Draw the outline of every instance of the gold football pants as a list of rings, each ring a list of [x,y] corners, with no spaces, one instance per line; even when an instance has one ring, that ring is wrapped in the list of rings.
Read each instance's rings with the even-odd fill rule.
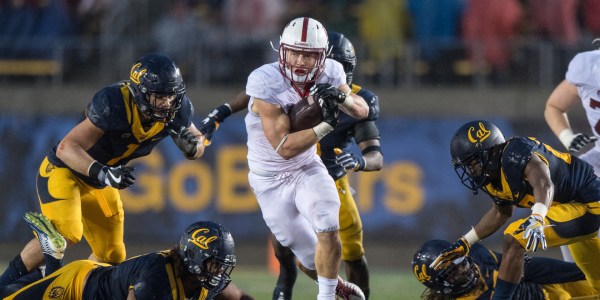
[[[598,233],[598,218],[600,218],[600,202],[586,203],[553,204],[549,209],[545,221],[545,225],[552,225],[545,228],[544,232],[548,247],[554,247],[562,245],[568,245],[575,262],[585,275],[590,285],[600,292],[600,240],[597,235]],[[525,248],[527,240],[523,239],[524,232],[516,230],[527,218],[514,221],[510,224],[504,232],[505,235],[511,235]]]
[[[342,260],[353,261],[360,259],[364,255],[363,240],[363,231],[362,222],[350,188],[347,175],[336,180],[337,187],[341,205],[340,207],[339,218],[340,227],[339,232],[342,245]]]
[[[37,191],[42,213],[49,218],[64,237],[73,244],[79,242],[83,236],[89,244],[95,256],[107,263],[116,264],[122,262],[126,256],[125,247],[123,238],[124,230],[124,213],[120,196],[118,190],[112,187],[106,187],[102,189],[93,188],[77,177],[70,169],[57,167],[51,164],[46,157],[40,167],[37,179]]]
[[[4,299],[6,300],[21,299],[25,300],[34,299],[54,300],[59,299],[82,299],[85,280],[86,276],[94,269],[105,264],[101,264],[87,260],[78,260],[64,266],[53,273],[41,279],[26,286]]]

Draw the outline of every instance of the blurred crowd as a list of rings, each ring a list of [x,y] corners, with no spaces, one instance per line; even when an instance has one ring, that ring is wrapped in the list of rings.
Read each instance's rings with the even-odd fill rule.
[[[540,54],[538,48],[528,48],[523,45],[544,43],[554,49],[559,68],[563,68],[573,54],[586,48],[593,49],[591,41],[600,34],[600,1],[594,0],[152,0],[0,0],[0,59],[57,58],[56,51],[72,48],[79,52],[83,44],[102,52],[102,47],[115,47],[129,41],[136,44],[133,54],[154,50],[168,53],[182,66],[189,66],[184,72],[191,80],[203,79],[219,82],[243,81],[248,71],[261,64],[276,59],[268,41],[277,46],[280,28],[292,18],[306,15],[318,19],[330,30],[342,32],[352,39],[360,56],[359,72],[375,81],[382,80],[381,74],[399,74],[392,69],[401,68],[431,82],[455,80],[475,74],[486,74],[498,81],[507,80],[513,73],[523,71],[524,63]],[[87,50],[87,54],[65,55],[71,59],[90,60],[96,52]],[[210,74],[198,70],[198,60],[210,66]]]

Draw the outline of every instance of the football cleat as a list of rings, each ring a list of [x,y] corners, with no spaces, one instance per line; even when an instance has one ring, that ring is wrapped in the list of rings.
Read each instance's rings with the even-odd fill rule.
[[[292,292],[290,289],[282,287],[278,285],[277,285],[274,290],[273,295],[273,300],[291,300],[292,298]]]
[[[338,283],[336,287],[336,293],[337,299],[346,300],[365,300],[366,298],[363,292],[358,286],[351,282],[345,281],[338,277]]]
[[[25,221],[28,223],[34,234],[40,243],[43,253],[51,256],[60,261],[64,256],[64,252],[66,248],[67,244],[64,238],[56,229],[52,224],[49,219],[41,214],[33,212],[27,212],[24,217]]]

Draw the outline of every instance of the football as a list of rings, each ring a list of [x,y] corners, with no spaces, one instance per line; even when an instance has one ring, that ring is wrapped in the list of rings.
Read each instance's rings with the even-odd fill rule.
[[[317,101],[314,101],[313,97],[309,95],[291,106],[288,112],[288,115],[290,119],[291,128],[291,132],[301,131],[306,129],[311,128],[317,125],[323,120],[322,111],[321,107]]]

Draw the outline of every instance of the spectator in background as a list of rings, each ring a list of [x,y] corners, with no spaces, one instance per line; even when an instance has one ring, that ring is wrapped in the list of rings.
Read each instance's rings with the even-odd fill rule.
[[[515,38],[518,34],[518,28],[524,14],[518,0],[468,0],[462,21],[462,36],[467,48],[468,53],[468,57],[472,66],[479,72],[490,67],[494,73],[505,76],[510,63],[511,53],[511,40]]]
[[[395,65],[395,61],[401,55],[403,43],[404,35],[407,25],[407,17],[404,0],[365,0],[358,11],[359,21],[359,33],[360,37],[364,43],[368,54],[363,64],[363,70],[368,75],[376,75],[383,72],[388,73],[393,73],[393,69],[386,72],[386,69]],[[383,78],[383,82],[390,80]]]
[[[427,64],[427,68],[431,74],[434,81],[446,78],[452,71],[451,67],[453,58],[456,58],[456,52],[460,46],[457,43],[459,36],[459,30],[460,18],[463,11],[464,5],[462,0],[408,0],[408,10],[412,19],[413,39],[417,42],[420,47],[420,59]]]
[[[597,17],[600,15],[600,1],[596,0],[581,0],[581,6],[579,7],[582,15],[583,21],[583,25],[585,32],[597,38],[600,34],[600,18]]]
[[[246,75],[266,61],[276,59],[276,52],[272,51],[269,47],[265,47],[265,41],[276,41],[279,35],[278,31],[281,26],[281,17],[284,13],[285,5],[285,0],[228,0],[224,2],[223,13],[227,28],[227,33],[229,44],[230,54],[229,58],[232,64],[231,75],[232,79],[242,81],[246,79]],[[251,60],[247,59],[250,56],[255,58]]]
[[[152,30],[152,35],[158,51],[169,55],[176,61],[178,61],[181,68],[182,75],[186,77],[191,77],[189,68],[193,68],[195,59],[196,42],[200,37],[199,24],[196,18],[193,14],[193,11],[186,0],[177,0],[171,4],[169,11],[162,19],[157,22]]]
[[[532,25],[536,34],[547,38],[552,41],[564,45],[572,45],[576,43],[580,37],[580,32],[577,21],[577,0],[527,0],[528,7],[528,11],[531,16]]]
[[[67,37],[74,33],[73,19],[64,0],[50,0],[46,1],[36,0],[31,1],[10,1],[10,3],[3,3],[1,8],[2,12],[0,20],[0,43],[2,46],[2,56],[6,58],[54,58],[53,49]],[[6,46],[10,43],[10,47]]]

